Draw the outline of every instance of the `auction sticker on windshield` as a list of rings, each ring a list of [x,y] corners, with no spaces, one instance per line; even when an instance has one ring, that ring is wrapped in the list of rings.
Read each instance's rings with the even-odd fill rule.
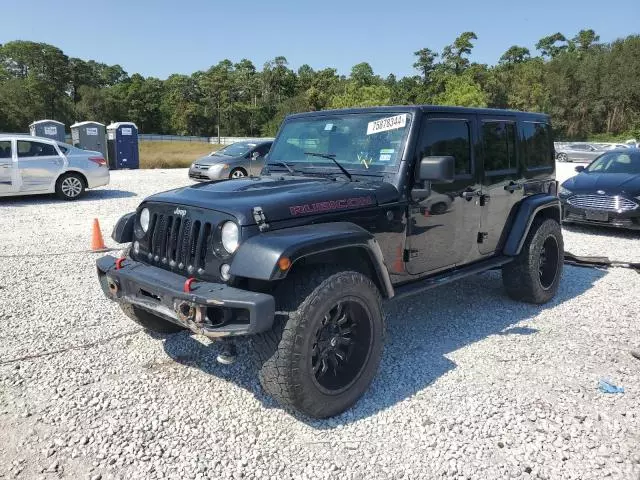
[[[368,123],[367,128],[367,135],[369,135],[381,132],[398,129],[402,128],[406,126],[407,114],[396,115],[398,116],[389,117],[373,121]]]

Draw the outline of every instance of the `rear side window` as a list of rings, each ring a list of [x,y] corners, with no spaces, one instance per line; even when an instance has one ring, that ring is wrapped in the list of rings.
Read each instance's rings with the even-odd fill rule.
[[[32,157],[53,156],[57,156],[58,152],[53,145],[34,141],[28,141],[18,140],[17,145],[18,157]]]
[[[516,142],[516,134],[515,123],[511,122],[497,121],[486,121],[482,123],[482,133],[484,152],[484,168],[485,172],[491,172],[517,169]]]
[[[0,141],[0,158],[12,158],[11,141]]]
[[[455,175],[467,175],[471,173],[471,149],[470,130],[469,123],[464,120],[444,120],[438,119],[427,121],[422,140],[422,150],[420,153],[420,158],[427,156],[453,156],[455,160]]]
[[[522,137],[524,145],[524,153],[526,165],[528,169],[532,169],[544,167],[554,167],[554,161],[553,146],[551,138],[551,133],[549,125],[543,123],[527,122],[522,123]]]

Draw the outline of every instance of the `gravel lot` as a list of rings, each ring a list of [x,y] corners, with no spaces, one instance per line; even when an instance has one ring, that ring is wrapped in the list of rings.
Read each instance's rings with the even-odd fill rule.
[[[186,184],[186,170],[113,172],[111,186],[91,192],[77,203],[64,203],[49,197],[0,199],[0,478],[132,479],[137,478],[264,478],[417,479],[451,477],[475,479],[532,478],[563,479],[640,478],[640,363],[628,351],[640,347],[640,274],[620,267],[608,271],[567,266],[558,297],[543,308],[512,302],[502,291],[499,272],[490,272],[388,306],[387,344],[381,368],[371,389],[353,410],[329,421],[311,421],[283,411],[263,394],[245,355],[230,367],[215,363],[217,348],[205,339],[182,333],[162,339],[145,335],[102,295],[95,277],[95,254],[87,253],[92,219],[99,216],[105,238],[121,214],[132,210],[147,194]],[[566,249],[574,253],[640,261],[640,234],[572,227],[565,232]],[[625,388],[624,394],[603,394],[596,387],[603,377]],[[559,178],[571,176],[573,165],[560,164]],[[240,343],[241,355],[248,345]]]

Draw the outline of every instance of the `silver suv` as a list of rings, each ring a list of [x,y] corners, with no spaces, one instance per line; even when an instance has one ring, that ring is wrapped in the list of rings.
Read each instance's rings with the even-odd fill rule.
[[[0,134],[0,197],[20,195],[55,193],[64,200],[74,200],[80,197],[87,188],[92,188],[108,184],[110,179],[109,170],[102,153],[84,150],[51,139],[24,135]]]

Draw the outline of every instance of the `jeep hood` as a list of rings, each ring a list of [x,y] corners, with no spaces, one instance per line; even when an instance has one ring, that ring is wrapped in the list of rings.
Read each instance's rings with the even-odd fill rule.
[[[150,196],[145,201],[167,203],[182,206],[215,210],[236,216],[241,225],[255,224],[253,213],[253,207],[261,207],[267,222],[271,222],[306,216],[325,214],[364,208],[397,201],[400,195],[393,185],[380,181],[358,181],[350,182],[319,177],[265,176],[261,177],[196,184]]]

